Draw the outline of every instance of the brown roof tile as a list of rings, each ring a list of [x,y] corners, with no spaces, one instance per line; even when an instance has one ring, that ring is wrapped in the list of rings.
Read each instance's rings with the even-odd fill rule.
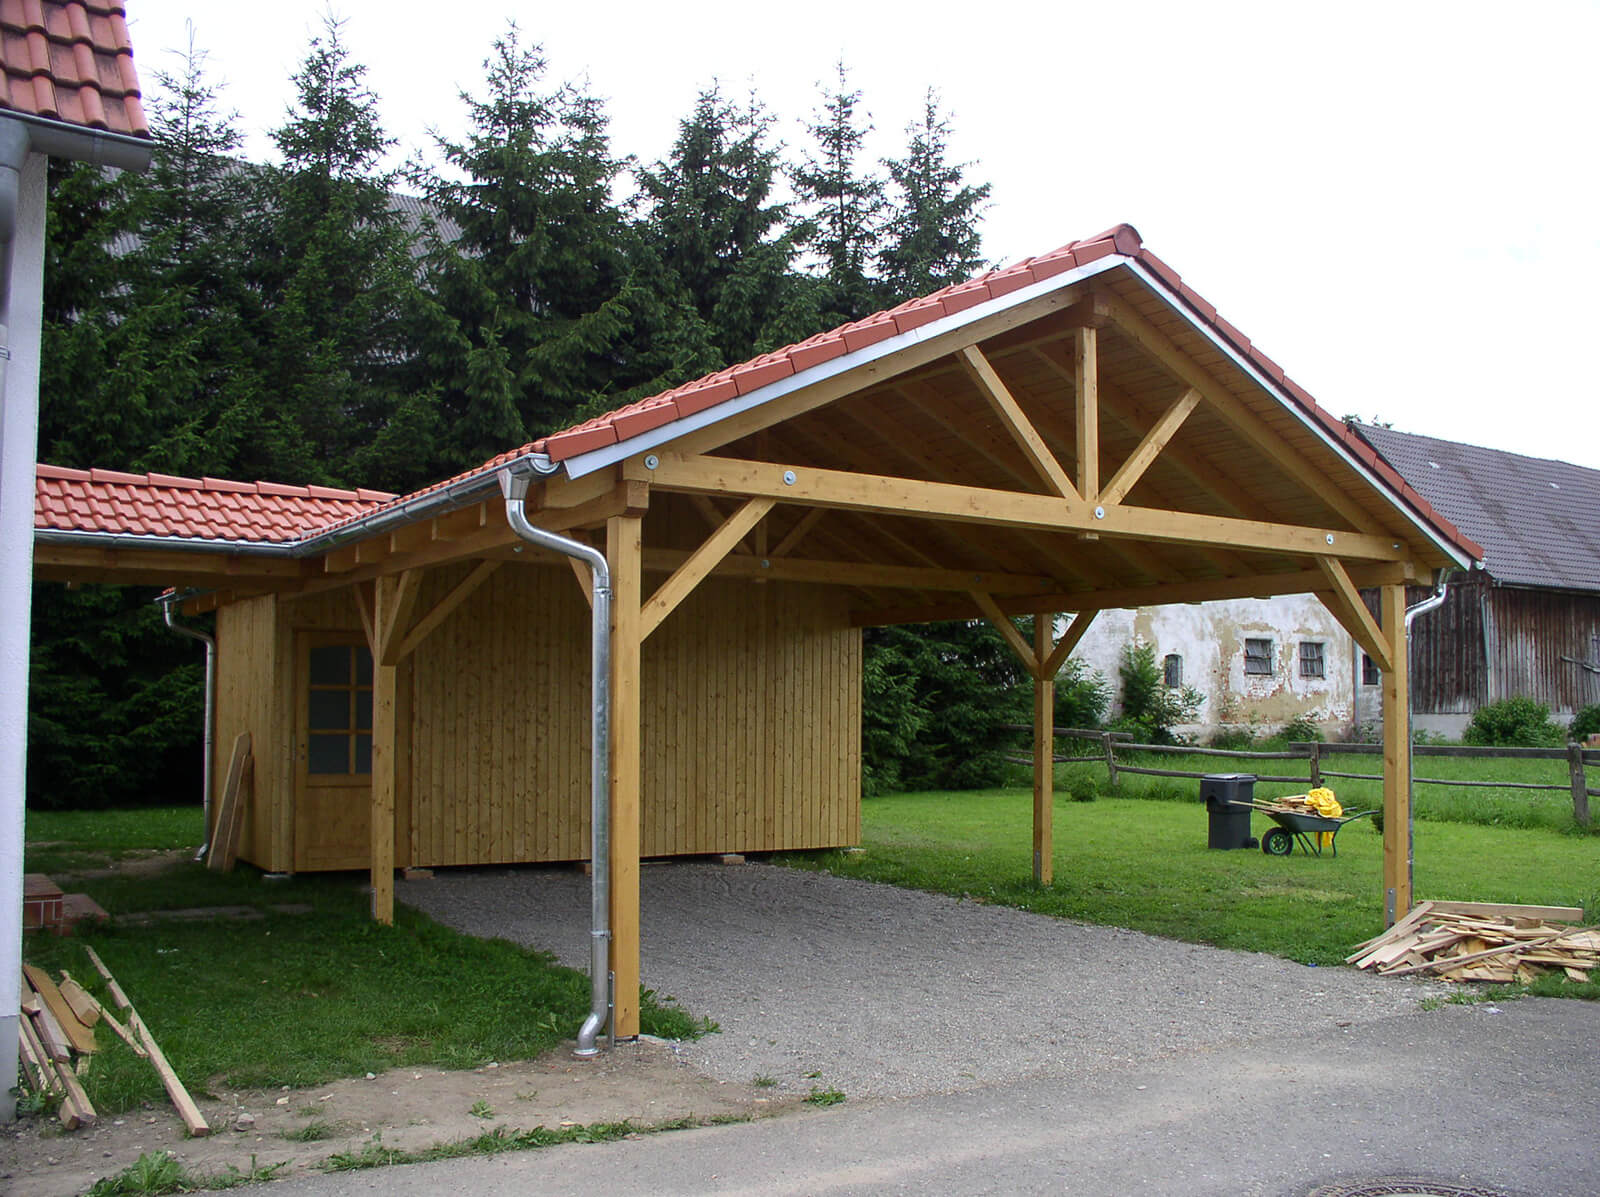
[[[114,133],[148,138],[151,134],[144,112],[126,24],[124,0],[0,0],[0,108]]]

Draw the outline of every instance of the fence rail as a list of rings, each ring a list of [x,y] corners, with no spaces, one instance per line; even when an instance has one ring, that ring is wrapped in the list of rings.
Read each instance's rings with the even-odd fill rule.
[[[1307,776],[1254,774],[1262,782],[1321,786],[1325,778],[1381,781],[1384,774],[1358,773],[1323,768],[1324,758],[1351,755],[1383,755],[1383,744],[1352,743],[1290,742],[1285,750],[1253,751],[1136,743],[1128,733],[1091,729],[1054,727],[1055,738],[1092,742],[1100,751],[1078,755],[1052,754],[1054,762],[1104,762],[1113,786],[1121,773],[1173,778],[1201,779],[1206,773],[1148,767],[1117,759],[1119,753],[1161,754],[1269,761],[1303,760],[1308,763]],[[1600,750],[1573,743],[1563,748],[1540,748],[1415,745],[1412,750],[1414,757],[1567,761],[1569,773],[1568,784],[1466,780],[1413,776],[1414,784],[1458,787],[1571,793],[1575,819],[1586,827],[1590,820],[1588,798],[1600,796],[1600,790],[1589,787],[1585,767],[1600,764]],[[1030,731],[1029,725],[1011,725],[1013,731]],[[1012,757],[1016,763],[1031,764],[1031,758]]]

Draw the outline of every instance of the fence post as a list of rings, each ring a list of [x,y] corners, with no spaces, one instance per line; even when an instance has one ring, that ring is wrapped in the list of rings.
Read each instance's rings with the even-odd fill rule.
[[[1582,826],[1588,826],[1590,821],[1583,746],[1575,741],[1567,744],[1567,753],[1575,820]]]
[[[1310,786],[1314,789],[1322,787],[1323,783],[1320,766],[1320,743],[1312,740],[1308,745],[1308,750],[1310,779]]]
[[[1117,771],[1115,758],[1113,733],[1108,731],[1100,733],[1104,748],[1108,771],[1110,787],[1114,789],[1117,784]]]

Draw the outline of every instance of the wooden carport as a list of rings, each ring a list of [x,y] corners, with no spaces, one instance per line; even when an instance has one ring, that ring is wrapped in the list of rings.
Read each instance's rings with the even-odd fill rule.
[[[1145,248],[1127,225],[781,350],[508,453],[459,478],[318,531],[275,555],[179,554],[159,580],[209,587],[191,611],[254,594],[353,588],[375,664],[371,860],[374,916],[388,922],[393,904],[395,669],[503,561],[539,557],[511,533],[496,488],[500,470],[534,477],[527,510],[537,524],[602,546],[613,576],[611,913],[616,1035],[638,1034],[641,645],[708,576],[842,587],[855,626],[963,618],[992,619],[1035,679],[1034,878],[1052,882],[1051,679],[1100,609],[1315,591],[1383,671],[1385,760],[1384,892],[1391,921],[1410,907],[1405,586],[1471,562],[1477,549],[1434,513],[1386,466]],[[39,576],[107,579],[146,570],[145,552],[85,543],[40,543]],[[440,601],[419,611],[422,573],[467,558],[482,562]],[[1038,619],[1032,644],[1010,622],[1018,614],[1074,617],[1057,643],[1051,618]],[[1379,590],[1381,617],[1373,620],[1358,591]]]

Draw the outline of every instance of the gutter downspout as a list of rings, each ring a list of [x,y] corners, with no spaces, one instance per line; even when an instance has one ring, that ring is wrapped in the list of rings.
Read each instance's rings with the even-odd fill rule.
[[[204,838],[193,859],[198,862],[206,858],[210,845],[213,758],[215,731],[215,704],[216,648],[215,639],[210,635],[174,622],[172,608],[177,596],[166,596],[161,599],[166,626],[177,634],[203,643],[205,647],[204,721],[203,784]]]
[[[1413,887],[1414,878],[1414,688],[1410,683],[1408,668],[1407,701],[1407,777],[1408,785],[1407,808],[1407,891],[1415,902]],[[1409,654],[1411,625],[1416,618],[1437,609],[1446,599],[1448,587],[1448,570],[1438,570],[1435,575],[1435,593],[1407,608],[1404,613],[1405,651]],[[1394,894],[1390,891],[1388,917],[1392,923],[1398,913],[1394,908]]]
[[[497,475],[505,498],[507,522],[520,539],[586,563],[592,573],[592,664],[591,765],[591,1009],[578,1034],[574,1055],[590,1058],[598,1053],[597,1038],[601,1030],[611,1025],[612,1002],[609,960],[610,929],[609,822],[610,781],[609,742],[611,707],[610,682],[612,588],[606,556],[591,546],[536,527],[527,519],[524,506],[530,476],[503,469]]]

